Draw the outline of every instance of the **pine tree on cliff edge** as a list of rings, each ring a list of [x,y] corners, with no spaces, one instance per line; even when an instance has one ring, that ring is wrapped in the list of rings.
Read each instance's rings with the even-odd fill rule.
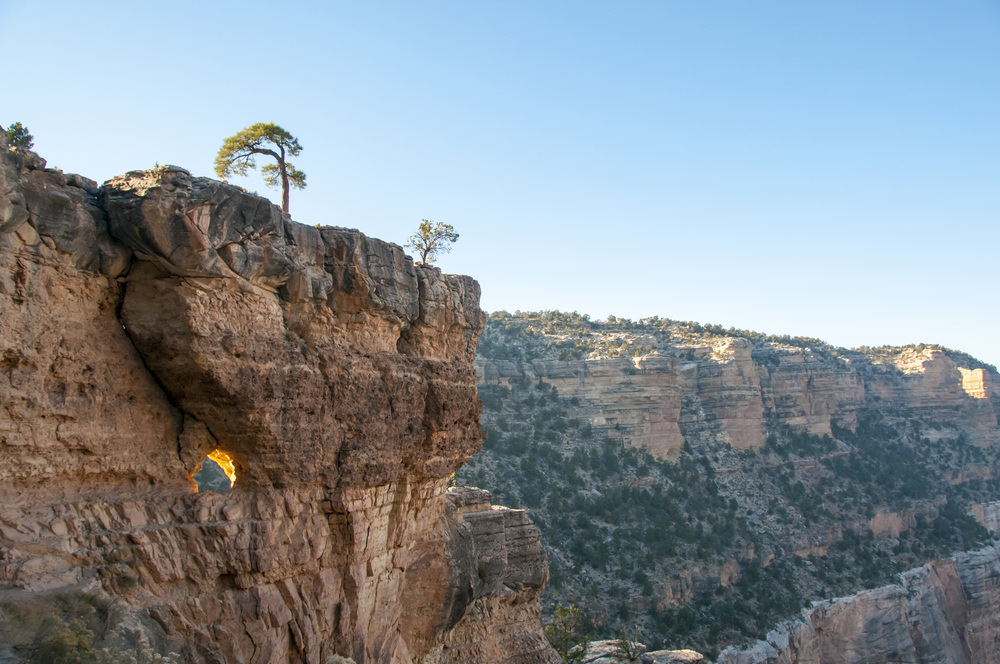
[[[255,155],[266,155],[274,158],[278,164],[267,164],[260,169],[268,186],[275,187],[280,185],[282,193],[282,211],[287,214],[289,210],[289,190],[291,186],[302,189],[306,186],[306,174],[294,168],[286,159],[290,157],[298,156],[302,149],[297,139],[278,125],[271,123],[256,123],[225,140],[217,156],[215,163],[215,170],[218,177],[225,179],[233,174],[246,175],[248,169],[256,169]]]
[[[15,122],[5,129],[5,135],[6,142],[9,148],[21,150],[30,150],[33,146],[33,137],[25,126],[20,122]]]
[[[410,236],[405,246],[414,249],[420,256],[420,264],[431,265],[435,262],[439,254],[450,252],[451,245],[458,240],[459,234],[454,232],[453,226],[449,224],[423,219],[420,224],[417,232]]]

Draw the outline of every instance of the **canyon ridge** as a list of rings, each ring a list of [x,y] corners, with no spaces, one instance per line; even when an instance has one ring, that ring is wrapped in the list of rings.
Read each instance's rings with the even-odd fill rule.
[[[798,619],[813,603],[901,583],[898,573],[990,545],[996,532],[1000,458],[996,369],[960,352],[934,345],[845,349],[815,339],[773,335],[663,318],[593,320],[574,312],[492,312],[478,344],[476,363],[487,439],[482,451],[458,471],[460,481],[489,487],[503,504],[525,508],[542,532],[552,578],[542,598],[544,618],[561,605],[578,607],[588,615],[587,629],[605,638],[629,632],[653,648],[693,648],[715,659],[723,648],[753,643],[783,621]],[[924,652],[919,662],[945,662],[919,641],[934,611],[889,611],[861,595],[857,602],[836,604],[847,619],[818,626],[824,661],[896,662],[894,653]],[[996,567],[983,563],[975,574],[952,575],[948,592],[966,599],[943,604],[955,611],[950,624],[970,626],[954,633],[948,653],[969,637],[967,662],[990,660],[996,628],[986,617],[995,606]],[[803,650],[799,660],[785,652],[778,661],[813,662]],[[912,632],[916,645],[903,646],[898,635]],[[855,659],[828,659],[832,651],[856,654]],[[996,559],[996,550],[988,547],[979,559]]]

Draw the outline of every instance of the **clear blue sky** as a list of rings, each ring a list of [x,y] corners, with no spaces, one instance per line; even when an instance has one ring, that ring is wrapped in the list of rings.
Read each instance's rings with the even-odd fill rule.
[[[0,0],[0,27],[5,55],[0,123],[25,122],[50,165],[100,180],[128,171],[170,162],[209,176],[222,139],[255,122],[277,122],[298,137],[305,148],[295,165],[308,174],[308,189],[292,192],[291,211],[297,221],[359,228],[368,235],[403,244],[422,217],[451,223],[462,237],[439,266],[480,280],[485,310],[575,310],[593,317],[650,315],[822,338],[842,346],[938,342],[1000,365],[997,249],[1000,223],[1000,0],[658,1],[251,2],[65,2]],[[280,200],[258,178],[233,181]]]

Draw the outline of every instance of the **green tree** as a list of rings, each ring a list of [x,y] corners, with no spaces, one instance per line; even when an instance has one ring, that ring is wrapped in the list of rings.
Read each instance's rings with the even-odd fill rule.
[[[33,136],[29,133],[28,128],[24,126],[19,122],[15,122],[5,129],[5,133],[7,145],[12,148],[23,150],[30,150],[33,146]]]
[[[96,649],[92,647],[94,634],[87,626],[83,619],[77,619],[68,625],[51,616],[44,619],[36,631],[29,660],[33,664],[180,664],[180,656],[176,653],[161,655],[152,650],[148,644],[140,639],[136,649]]]
[[[545,636],[562,659],[568,664],[575,664],[583,661],[586,654],[587,646],[590,639],[589,635],[582,634],[584,615],[580,609],[559,605],[556,609],[552,622],[544,627]]]
[[[410,236],[405,246],[411,248],[420,255],[420,264],[433,264],[439,254],[450,252],[452,244],[459,239],[459,234],[455,233],[453,227],[449,224],[423,219],[420,224],[417,232]]]
[[[619,633],[619,637],[615,640],[614,645],[615,649],[614,658],[619,661],[626,662],[636,662],[645,650],[645,646],[638,641],[639,635],[637,628],[622,628]]]
[[[306,175],[287,162],[287,157],[298,156],[302,149],[297,139],[278,125],[271,123],[256,123],[225,140],[216,158],[215,169],[218,176],[224,179],[233,174],[246,175],[247,170],[256,168],[255,155],[264,155],[273,157],[277,163],[263,166],[261,172],[268,186],[276,187],[280,186],[282,193],[282,212],[289,213],[289,190],[291,186],[302,189],[306,186]]]
[[[75,620],[68,626],[61,624],[57,619],[49,617],[43,621],[36,632],[34,641],[31,661],[36,663],[59,664],[89,664],[94,661],[93,651],[90,646],[93,638],[93,632],[89,630],[82,619]]]

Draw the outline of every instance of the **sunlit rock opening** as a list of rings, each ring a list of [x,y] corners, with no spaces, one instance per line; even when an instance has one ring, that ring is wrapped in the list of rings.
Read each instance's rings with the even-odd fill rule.
[[[206,456],[198,470],[192,476],[197,486],[198,492],[213,491],[220,493],[228,492],[236,482],[235,462],[232,456],[224,451],[217,449]]]

